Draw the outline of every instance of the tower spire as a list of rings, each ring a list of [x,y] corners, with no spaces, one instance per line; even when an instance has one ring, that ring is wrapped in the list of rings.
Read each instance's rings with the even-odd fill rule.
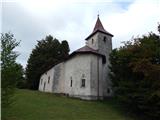
[[[97,18],[97,20],[94,28],[93,31],[94,33],[96,30],[100,30],[105,32],[106,31],[103,26],[100,20],[99,15],[98,13]]]
[[[97,18],[99,18],[99,12],[98,10]]]
[[[107,34],[113,37],[113,35],[105,30],[100,20],[99,15],[98,13],[97,18],[97,20],[93,30],[92,33],[85,39],[87,40],[92,36],[98,32],[100,32],[106,34]]]

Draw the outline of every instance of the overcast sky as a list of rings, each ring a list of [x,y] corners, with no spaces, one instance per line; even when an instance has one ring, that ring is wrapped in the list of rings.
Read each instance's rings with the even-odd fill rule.
[[[21,54],[16,61],[20,63],[25,67],[29,56],[32,50],[35,46],[37,44],[37,40],[40,40],[49,34],[56,38],[60,40],[67,40],[70,46],[71,52],[85,45],[85,39],[92,31],[94,27],[97,18],[97,14],[100,13],[100,19],[103,25],[106,30],[114,35],[112,42],[113,44],[113,48],[116,48],[122,45],[122,41],[130,40],[134,36],[141,36],[151,31],[157,33],[157,26],[160,21],[160,0],[71,0],[23,0],[1,0],[1,22],[0,27],[2,28],[0,31],[4,33],[9,31],[14,34],[14,35],[17,40],[21,40],[20,46],[16,50]]]

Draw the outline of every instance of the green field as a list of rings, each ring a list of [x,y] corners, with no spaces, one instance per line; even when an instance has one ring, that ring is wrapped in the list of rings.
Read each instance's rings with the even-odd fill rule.
[[[15,96],[16,101],[14,103],[12,107],[9,112],[8,119],[6,120],[135,120],[130,117],[126,115],[126,113],[121,111],[120,107],[115,100],[99,101],[87,101],[76,99],[66,97],[47,93],[37,92],[39,91],[21,90],[17,90]]]

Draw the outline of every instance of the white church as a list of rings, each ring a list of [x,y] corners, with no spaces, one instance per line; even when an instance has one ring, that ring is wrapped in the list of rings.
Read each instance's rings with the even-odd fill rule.
[[[112,47],[112,39],[113,35],[105,30],[98,16],[95,26],[92,33],[85,39],[86,41],[86,45],[75,51],[70,54],[68,58],[64,61],[54,66],[43,74],[41,75],[40,80],[39,87],[39,91],[47,92],[64,94],[69,96],[87,100],[92,100],[103,99],[112,95],[113,93],[111,87],[111,82],[108,75],[109,71],[109,54],[111,53]]]

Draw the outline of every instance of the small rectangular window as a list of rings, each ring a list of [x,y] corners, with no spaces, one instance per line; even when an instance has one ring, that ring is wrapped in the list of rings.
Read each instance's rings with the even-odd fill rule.
[[[70,82],[70,87],[72,87],[72,79]]]
[[[81,87],[85,87],[85,79],[82,79],[82,82]]]
[[[50,81],[50,75],[48,78],[48,84]]]
[[[72,75],[70,78],[70,87],[72,87]]]

